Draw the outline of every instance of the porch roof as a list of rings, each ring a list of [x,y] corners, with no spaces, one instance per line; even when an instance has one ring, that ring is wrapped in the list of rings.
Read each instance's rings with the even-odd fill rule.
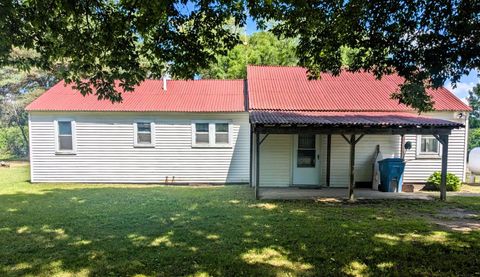
[[[259,110],[250,112],[250,121],[253,125],[251,140],[256,144],[251,150],[252,158],[254,153],[255,159],[251,158],[251,164],[255,166],[255,195],[258,200],[260,196],[259,192],[260,176],[260,148],[262,143],[271,134],[328,134],[327,139],[327,186],[330,182],[331,134],[340,134],[350,146],[350,179],[348,191],[348,199],[354,200],[355,172],[355,146],[366,134],[402,135],[401,149],[403,154],[404,134],[427,134],[432,135],[442,144],[442,157],[440,195],[441,200],[446,200],[446,184],[449,138],[452,129],[463,127],[461,123],[418,115],[413,113],[403,112],[322,112],[300,111],[279,111]],[[260,138],[261,134],[265,134],[264,138]],[[254,174],[251,174],[251,181]]]
[[[444,129],[448,130],[463,127],[463,124],[451,121],[423,116],[406,112],[321,112],[299,111],[250,111],[250,122],[258,126],[281,126],[285,128],[286,126],[327,128],[331,129],[338,128],[366,129],[375,130],[381,129],[410,130],[423,130]]]

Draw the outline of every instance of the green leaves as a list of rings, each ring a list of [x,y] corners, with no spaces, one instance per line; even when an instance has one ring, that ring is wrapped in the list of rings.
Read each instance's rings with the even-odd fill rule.
[[[244,24],[243,1],[159,1],[155,4],[150,1],[74,1],[43,0],[39,1],[16,1],[8,4],[8,17],[0,19],[0,28],[4,31],[0,40],[0,50],[15,46],[33,49],[40,54],[28,67],[35,66],[50,71],[57,62],[68,64],[60,73],[62,78],[69,82],[74,82],[83,94],[91,93],[94,87],[99,99],[109,99],[113,101],[121,101],[121,92],[130,90],[148,76],[159,76],[165,73],[167,65],[172,76],[180,78],[193,78],[200,68],[205,68],[215,59],[215,55],[222,53],[238,43],[238,35],[229,31],[225,24],[232,17],[237,24]],[[0,64],[26,65],[21,60],[11,59],[9,51],[0,51]],[[118,80],[117,87],[114,86],[114,80]]]
[[[0,67],[0,131],[3,131],[3,146],[0,140],[0,156],[7,154],[17,157],[25,157],[28,152],[28,115],[24,108],[47,89],[56,83],[59,79],[53,73],[44,71],[37,68],[31,68],[27,71],[10,66]],[[27,61],[35,59],[39,55],[35,52],[14,48],[10,57]]]
[[[423,111],[424,112],[433,111],[433,103],[432,99],[430,95],[426,93],[425,86],[422,82],[411,82],[407,81],[402,85],[400,87],[400,91],[392,93],[392,98],[398,100],[399,102],[408,106],[415,107],[419,110],[419,112]]]
[[[243,38],[244,42],[236,46],[225,55],[217,55],[215,62],[211,63],[207,69],[199,71],[202,78],[227,79],[244,79],[248,77],[246,72],[247,64],[260,65],[297,65],[298,61],[295,51],[296,42],[292,39],[277,39],[274,34],[270,32],[263,31],[255,33],[250,36]]]
[[[470,128],[480,128],[480,84],[477,84],[476,86],[472,88],[469,92],[468,102],[472,109],[469,116],[469,124]]]
[[[451,173],[447,173],[446,178],[446,187],[447,191],[458,191],[460,190],[462,185],[461,181],[455,174]],[[438,172],[434,172],[428,179],[427,182],[427,186],[428,186],[435,190],[439,191],[440,190],[441,178],[441,173],[437,171]]]
[[[367,70],[372,72],[378,77],[395,72],[406,79],[406,83],[392,97],[421,111],[428,111],[432,109],[432,100],[425,92],[425,87],[430,86],[436,88],[442,85],[449,78],[454,84],[460,77],[471,69],[480,67],[480,1],[426,0],[401,1],[379,0],[366,1],[352,0],[346,1],[326,0],[322,1],[261,1],[251,5],[251,13],[254,17],[278,22],[272,31],[279,35],[297,38],[299,42],[297,49],[300,64],[308,68],[312,78],[317,78],[321,72],[339,73],[342,69],[342,57],[340,48],[345,47],[358,50],[350,53],[346,70],[353,71]]]
[[[34,66],[51,71],[58,63],[67,65],[60,70],[62,78],[77,85],[83,94],[91,93],[94,87],[98,98],[121,102],[121,92],[127,91],[146,78],[157,78],[168,70],[173,78],[191,78],[216,63],[218,67],[205,76],[227,78],[243,76],[243,61],[268,64],[288,60],[287,64],[293,63],[289,46],[279,48],[271,44],[259,43],[259,57],[255,51],[250,57],[243,59],[242,54],[251,50],[242,49],[237,28],[245,26],[247,11],[262,28],[271,25],[270,29],[278,38],[295,40],[295,57],[300,65],[307,67],[311,78],[318,78],[321,72],[338,74],[343,70],[355,71],[369,70],[378,77],[395,72],[406,79],[406,84],[392,97],[421,111],[432,110],[432,100],[425,92],[425,86],[439,87],[448,79],[455,83],[468,71],[480,67],[480,1],[452,0],[347,0],[297,1],[281,0],[246,1],[204,0],[132,1],[88,0],[74,1],[52,0],[24,1],[3,0],[0,4],[0,65],[14,65],[24,69]],[[34,49],[40,56],[30,59],[13,59],[10,54],[14,47]],[[345,59],[342,48],[355,49]],[[114,80],[118,80],[116,88]]]
[[[468,134],[468,151],[472,150],[473,148],[480,147],[480,128],[470,128]]]

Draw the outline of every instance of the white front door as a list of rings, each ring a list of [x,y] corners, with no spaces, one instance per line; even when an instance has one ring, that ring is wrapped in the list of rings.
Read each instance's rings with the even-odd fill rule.
[[[320,185],[319,141],[319,136],[315,135],[305,134],[294,135],[293,175],[293,185]]]

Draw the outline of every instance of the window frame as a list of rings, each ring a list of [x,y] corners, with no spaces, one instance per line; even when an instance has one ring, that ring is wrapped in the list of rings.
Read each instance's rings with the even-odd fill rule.
[[[416,157],[422,159],[440,159],[442,155],[442,147],[440,141],[439,141],[432,135],[418,135],[417,137],[416,150]],[[422,138],[426,138],[424,137],[431,138],[437,140],[437,151],[435,152],[422,152]]]
[[[191,131],[192,147],[195,148],[231,148],[233,140],[233,125],[231,120],[195,120],[191,122]],[[208,123],[208,131],[209,143],[196,143],[196,123]],[[228,124],[228,143],[216,143],[216,123],[223,124]]]
[[[135,148],[154,148],[155,146],[155,124],[153,121],[147,120],[139,120],[135,122],[134,122],[133,126],[134,130],[134,144],[133,144]],[[139,123],[144,124],[150,124],[150,143],[142,143],[138,142],[138,125]]]
[[[54,120],[54,124],[55,146],[55,154],[58,155],[76,155],[77,151],[76,130],[76,122],[74,119],[70,118],[59,118]],[[60,135],[59,128],[59,122],[70,122],[71,126],[72,145],[72,149],[70,150],[64,149],[60,149],[60,145],[59,136]]]

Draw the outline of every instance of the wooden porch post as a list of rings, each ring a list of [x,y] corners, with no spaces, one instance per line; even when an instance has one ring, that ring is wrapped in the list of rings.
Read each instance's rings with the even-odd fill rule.
[[[354,176],[355,156],[355,143],[356,145],[355,138],[355,134],[352,134],[350,138],[350,176],[349,189],[348,198],[349,200],[353,200],[354,198]]]
[[[253,187],[253,174],[254,166],[253,162],[254,149],[253,151],[254,145],[253,128],[251,128],[250,131],[250,158],[249,179],[250,187]]]
[[[447,175],[448,155],[448,146],[449,136],[447,135],[440,135],[440,141],[442,145],[442,160],[441,175],[440,196],[440,200],[445,201],[446,199],[446,187]]]
[[[256,169],[254,170],[256,171],[255,178],[256,178],[255,185],[255,197],[258,201],[259,197],[259,192],[260,172],[260,135],[258,131],[255,134],[255,141],[256,149],[255,165]]]
[[[329,188],[330,184],[331,168],[331,134],[328,134],[327,137],[327,149],[326,174],[326,183]]]
[[[401,158],[404,158],[405,156],[405,135],[403,134],[399,135],[401,136],[401,140],[400,144],[401,150]]]
[[[351,135],[350,139],[348,139],[343,133],[342,136],[345,140],[350,146],[350,179],[348,193],[348,198],[350,201],[354,200],[354,185],[355,181],[354,178],[355,158],[355,147],[358,142],[363,138],[364,134],[361,134],[357,140],[355,134]]]

